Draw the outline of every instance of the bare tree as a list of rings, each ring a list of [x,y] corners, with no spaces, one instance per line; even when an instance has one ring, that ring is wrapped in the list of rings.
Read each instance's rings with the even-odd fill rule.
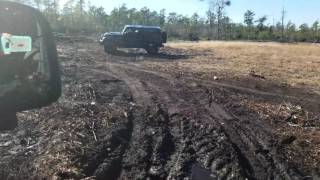
[[[281,12],[281,41],[282,41],[286,40],[284,39],[285,37],[284,38],[285,34],[285,21],[284,23],[285,19],[286,11],[285,12],[285,8],[283,5],[283,8]]]
[[[226,7],[231,5],[231,1],[227,0],[210,0],[209,3],[209,9],[215,12],[216,12],[217,18],[217,23],[218,29],[217,34],[218,32],[218,39],[221,39],[221,34],[223,30],[222,28],[223,26],[223,22],[225,10]]]

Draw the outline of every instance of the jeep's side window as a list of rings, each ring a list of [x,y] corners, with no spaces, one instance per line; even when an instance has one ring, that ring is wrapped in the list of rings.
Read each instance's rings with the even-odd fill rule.
[[[134,28],[128,27],[127,29],[126,27],[125,33],[130,33],[135,32],[135,29]]]

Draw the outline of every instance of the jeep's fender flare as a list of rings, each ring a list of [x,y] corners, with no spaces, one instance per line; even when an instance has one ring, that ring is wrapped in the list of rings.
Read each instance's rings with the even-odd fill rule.
[[[111,46],[115,46],[115,47],[119,46],[119,42],[116,41],[118,40],[111,38],[113,37],[105,37],[105,38],[102,44],[105,45],[106,45],[110,47]]]

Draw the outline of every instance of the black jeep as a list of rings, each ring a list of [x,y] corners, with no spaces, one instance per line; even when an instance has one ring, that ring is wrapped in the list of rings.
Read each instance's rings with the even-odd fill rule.
[[[107,32],[101,36],[100,42],[104,47],[105,52],[109,53],[113,53],[119,48],[142,48],[146,50],[150,54],[157,54],[160,47],[163,47],[163,43],[167,43],[167,33],[162,31],[160,27],[154,26],[129,25],[126,25],[122,32]]]

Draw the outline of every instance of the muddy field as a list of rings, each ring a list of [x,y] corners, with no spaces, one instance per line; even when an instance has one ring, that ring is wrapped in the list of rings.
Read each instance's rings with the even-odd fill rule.
[[[282,79],[263,75],[264,71],[237,71],[230,68],[230,73],[218,68],[228,57],[219,55],[219,49],[205,49],[190,47],[170,43],[158,56],[150,56],[141,50],[122,50],[113,55],[106,55],[96,42],[67,40],[58,42],[58,48],[63,74],[63,95],[57,103],[42,109],[19,113],[19,127],[13,131],[0,133],[0,179],[193,179],[197,180],[224,179],[315,179],[320,178],[320,118],[319,114],[320,100],[317,84],[310,80],[304,85],[295,85],[292,76],[284,84]],[[202,63],[208,65],[202,67],[193,65]]]

